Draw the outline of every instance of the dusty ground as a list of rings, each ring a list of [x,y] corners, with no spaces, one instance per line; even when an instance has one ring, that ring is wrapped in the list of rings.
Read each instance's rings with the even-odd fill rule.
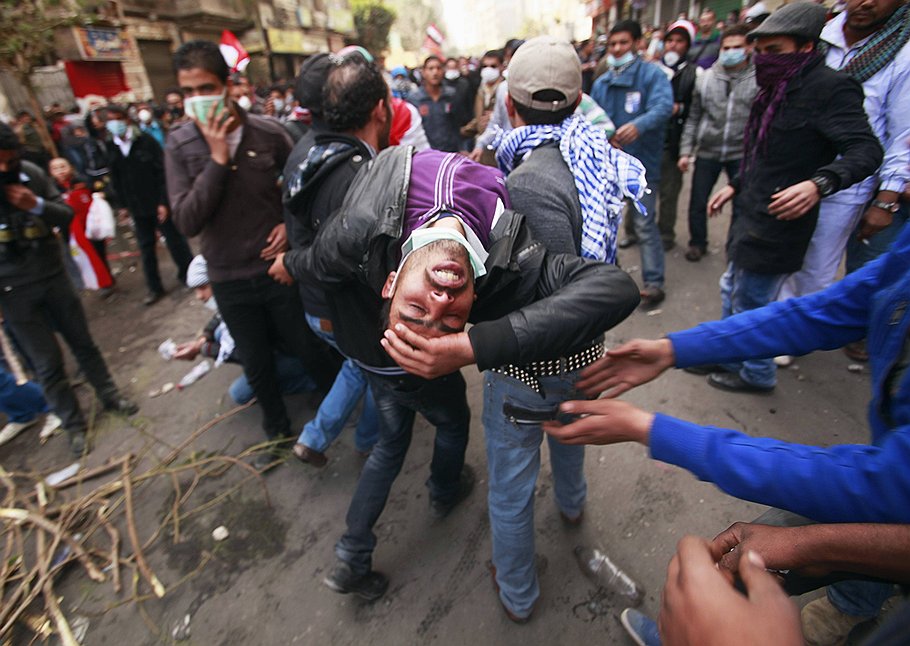
[[[344,514],[361,465],[347,430],[331,449],[329,466],[319,471],[294,461],[282,466],[266,477],[270,506],[255,483],[246,486],[226,503],[186,519],[176,545],[170,530],[152,548],[148,560],[170,591],[163,599],[144,602],[144,618],[134,604],[103,611],[117,600],[107,585],[93,584],[74,568],[61,584],[65,612],[91,618],[86,644],[173,644],[174,628],[190,619],[186,644],[507,644],[606,643],[630,644],[616,620],[622,604],[597,592],[580,574],[571,551],[578,544],[599,545],[647,589],[644,610],[656,614],[666,565],[679,538],[687,532],[711,537],[734,521],[755,518],[764,508],[730,497],[677,468],[650,460],[646,449],[637,445],[589,448],[586,460],[590,494],[583,527],[565,530],[553,503],[549,467],[542,466],[536,508],[537,550],[547,563],[541,578],[542,595],[530,624],[518,627],[507,620],[493,592],[485,564],[490,556],[479,373],[466,369],[474,418],[468,458],[481,478],[473,495],[444,522],[433,523],[427,513],[426,480],[433,431],[420,419],[408,458],[376,531],[380,539],[373,563],[392,578],[389,593],[373,606],[333,593],[319,583],[333,560],[332,546],[344,528]],[[150,309],[142,307],[142,278],[135,259],[121,261],[119,295],[106,302],[89,293],[84,299],[94,334],[118,380],[143,406],[135,420],[104,416],[96,424],[96,450],[86,459],[90,467],[113,455],[149,450],[143,465],[150,465],[203,423],[231,408],[225,390],[240,368],[223,366],[187,390],[149,399],[148,392],[179,379],[192,365],[164,362],[155,350],[164,338],[190,339],[206,320],[208,311],[193,301],[191,293],[174,285],[173,269],[163,248],[160,256],[171,294]],[[770,396],[730,395],[709,388],[702,378],[674,371],[626,396],[635,404],[697,421],[800,442],[825,445],[866,440],[864,410],[869,376],[847,372],[848,360],[837,351],[800,358],[794,368],[781,371],[778,389]],[[637,312],[607,336],[608,346],[635,337],[652,337],[719,316],[717,285],[724,261],[720,247],[727,217],[711,222],[712,254],[699,263],[686,263],[680,246],[667,255],[667,300],[659,312]],[[39,450],[34,435],[23,435],[0,450],[0,461],[7,468],[48,472],[69,463],[65,440],[57,436]],[[192,450],[236,453],[262,439],[256,407],[230,418],[201,437]],[[149,535],[169,508],[173,495],[170,484],[158,483],[139,492],[140,534]],[[236,468],[219,480],[206,481],[194,497],[193,507],[228,489],[241,476]],[[313,415],[312,403],[305,395],[287,399],[294,423],[298,428]],[[213,527],[227,525],[231,537],[216,545],[210,535]],[[624,267],[639,266],[637,248],[621,253]],[[678,238],[686,243],[685,211],[681,209]]]

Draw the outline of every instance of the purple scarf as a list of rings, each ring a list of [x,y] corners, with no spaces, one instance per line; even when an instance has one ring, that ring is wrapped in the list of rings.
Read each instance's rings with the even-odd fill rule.
[[[783,103],[789,82],[801,71],[820,56],[816,51],[776,54],[754,54],[753,59],[756,70],[756,80],[759,87],[759,91],[753,103],[745,132],[744,148],[746,152],[746,161],[744,170],[753,167],[758,156],[764,153],[770,128],[778,110]]]

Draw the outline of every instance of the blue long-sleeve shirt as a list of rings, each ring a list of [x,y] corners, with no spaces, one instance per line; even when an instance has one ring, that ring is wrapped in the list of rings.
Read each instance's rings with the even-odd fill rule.
[[[803,298],[788,300],[669,335],[678,367],[770,357],[783,354],[798,355],[821,349],[831,350],[866,337],[872,377],[872,396],[868,410],[871,445],[843,445],[821,448],[750,436],[732,430],[702,426],[658,413],[650,431],[650,449],[654,458],[686,468],[704,481],[709,481],[735,497],[784,509],[823,522],[910,522],[910,390],[908,329],[910,325],[910,228],[906,228],[889,253],[823,291]]]

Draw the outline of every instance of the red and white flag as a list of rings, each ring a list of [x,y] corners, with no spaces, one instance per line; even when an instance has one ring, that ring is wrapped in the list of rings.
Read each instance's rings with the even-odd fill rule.
[[[222,54],[227,64],[232,72],[243,72],[250,61],[250,56],[233,33],[227,30],[223,30],[219,47]]]

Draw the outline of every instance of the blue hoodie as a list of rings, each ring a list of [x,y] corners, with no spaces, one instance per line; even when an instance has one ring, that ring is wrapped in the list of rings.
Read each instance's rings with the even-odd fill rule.
[[[650,433],[651,454],[654,458],[686,468],[701,479],[713,483],[732,496],[794,512],[821,522],[910,522],[910,376],[906,344],[910,341],[910,227],[906,227],[888,253],[820,293],[781,302],[668,335],[674,347],[677,368],[786,354],[801,355],[818,349],[831,350],[866,337],[872,376],[872,396],[868,409],[872,445],[843,445],[821,448],[750,436],[731,430],[700,425],[657,414]]]

